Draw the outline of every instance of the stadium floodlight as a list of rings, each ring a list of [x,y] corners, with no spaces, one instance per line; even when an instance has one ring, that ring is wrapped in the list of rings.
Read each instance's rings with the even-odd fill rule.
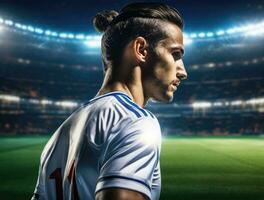
[[[190,36],[192,38],[197,38],[197,34],[195,33],[191,33]]]
[[[12,20],[4,20],[4,23],[9,26],[12,26],[14,24]]]
[[[88,35],[84,38],[87,40],[92,40],[93,38],[93,36],[92,35]]]
[[[20,58],[18,58],[17,61],[19,63],[23,63],[24,61],[24,59]]]
[[[226,33],[231,35],[232,34],[236,32],[235,29],[231,28],[229,29],[227,29]]]
[[[240,36],[263,36],[264,34],[264,21],[261,21],[261,22],[242,26],[232,27],[226,30],[221,29],[217,31],[213,32],[212,31],[208,32],[204,32],[196,33],[195,32],[188,34],[189,33],[184,33],[184,38],[192,39],[197,38],[204,40],[212,38],[215,39],[214,36],[216,36],[220,37],[227,34],[229,35]],[[81,33],[79,34],[66,33],[54,32],[48,30],[46,31],[40,28],[35,28],[29,25],[23,25],[19,23],[16,23],[11,20],[7,19],[4,19],[0,17],[0,23],[5,24],[3,25],[11,26],[15,25],[15,29],[16,28],[31,32],[34,32],[38,34],[43,34],[43,32],[46,36],[59,37],[67,39],[75,39],[73,38],[80,40],[101,40],[102,35],[85,35]],[[186,40],[185,44],[189,44],[193,42],[193,40]]]
[[[29,99],[29,103],[36,104],[40,104],[40,101],[36,99]]]
[[[32,26],[28,26],[27,29],[28,30],[31,32],[34,32],[35,30]]]
[[[75,38],[81,40],[85,39],[85,36],[83,34],[79,34],[75,36]]]
[[[250,62],[246,60],[245,62],[244,60],[242,64],[244,65],[248,65],[249,63]]]
[[[213,106],[218,107],[223,106],[223,103],[221,102],[215,102],[214,101]]]
[[[78,103],[77,102],[69,101],[59,101],[55,102],[55,105],[65,107],[71,108],[79,106],[78,105]]]
[[[213,37],[214,35],[214,33],[213,32],[209,32],[205,35],[208,37]]]
[[[86,46],[88,46],[90,48],[100,48],[101,46],[101,41],[95,40],[88,40],[86,41],[85,42]]]
[[[230,61],[226,61],[228,62],[225,62],[226,67],[227,66],[231,66],[233,63]]]
[[[39,102],[43,105],[52,105],[54,103],[50,100],[44,99]]]
[[[54,37],[57,37],[58,35],[58,33],[56,32],[51,32],[51,34],[50,35]]]
[[[189,38],[189,35],[187,33],[183,33],[183,38]]]
[[[207,63],[205,66],[209,68],[214,68],[216,64],[214,63]]]
[[[246,104],[256,105],[260,104],[264,104],[264,98],[254,98],[252,99],[248,100],[247,99]]]
[[[1,95],[0,93],[0,99],[3,100],[10,102],[19,102],[20,101],[20,97],[11,95]]]
[[[43,30],[39,28],[35,28],[35,32],[39,34],[43,34],[44,31]]]
[[[220,36],[225,34],[225,31],[224,30],[220,30],[215,33],[217,34],[215,35]]]
[[[23,30],[27,30],[27,26],[26,25],[22,25],[21,27]]]
[[[47,30],[43,33],[48,36],[51,35],[51,31],[49,30]]]
[[[73,39],[75,37],[74,34],[70,33],[67,35],[68,38]]]
[[[239,106],[243,104],[243,101],[241,100],[237,100],[235,101],[231,101],[230,104],[232,106]]]
[[[190,105],[195,109],[200,109],[198,108],[203,109],[204,109],[212,107],[212,103],[210,102],[195,102]]]
[[[201,38],[204,38],[205,37],[205,33],[203,32],[202,32],[197,35]]]
[[[199,65],[197,64],[193,65],[190,67],[193,69],[198,69],[199,67]]]
[[[188,38],[183,38],[183,42],[185,45],[189,45],[194,41],[192,39]]]
[[[65,33],[61,33],[60,32],[59,37],[64,38],[68,37],[67,36],[67,34]]]
[[[223,63],[224,62],[220,62],[216,63],[214,62],[199,64],[195,64],[190,66],[191,69],[197,69],[201,67],[212,68],[216,67],[220,67],[231,66],[235,64],[233,63],[240,64],[237,66],[244,65],[255,64],[260,63],[264,63],[264,57],[257,57],[255,58],[250,59],[252,60],[236,61],[227,61]]]
[[[244,27],[245,31],[243,32],[245,32],[245,36],[259,36],[257,35],[263,36],[264,34],[264,22],[260,23],[255,25],[256,26],[250,25],[252,26],[248,25],[245,29]]]
[[[257,25],[259,24],[255,24],[255,26],[252,24],[247,24],[249,25],[245,25],[241,27],[240,28],[241,32],[245,32],[254,30],[256,25]]]
[[[255,98],[247,100],[243,100],[225,101],[217,101],[213,102],[203,101],[198,101],[191,104],[172,104],[173,107],[191,107],[196,110],[202,110],[208,109],[212,107],[233,106],[239,106],[248,105],[255,106],[260,105],[260,106],[264,105],[264,97],[259,97],[261,98]],[[74,108],[80,105],[78,104],[80,103],[66,100],[62,101],[54,101],[46,99],[38,100],[40,99],[29,99],[21,98],[17,96],[10,95],[0,94],[0,100],[11,102],[17,102],[21,101],[30,103],[38,105],[38,104],[43,105],[54,105],[59,106],[65,108]],[[143,142],[149,136],[145,135],[144,137],[145,139],[142,138]],[[151,103],[156,102],[155,100],[151,100]]]
[[[256,58],[254,58],[253,60],[252,58],[252,63],[255,64],[256,64],[260,61]]]
[[[21,29],[22,27],[23,26],[19,23],[15,23],[15,27]]]

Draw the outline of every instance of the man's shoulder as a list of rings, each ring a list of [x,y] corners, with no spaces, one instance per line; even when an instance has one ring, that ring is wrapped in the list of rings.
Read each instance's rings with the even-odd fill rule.
[[[113,92],[95,98],[89,101],[88,103],[84,104],[84,107],[97,113],[106,113],[110,114],[111,113],[115,113],[119,115],[123,118],[127,118],[132,121],[136,121],[139,119],[151,118],[155,121],[157,120],[155,116],[151,112],[146,109],[142,108],[131,100],[126,94],[119,92]]]
[[[160,135],[160,128],[159,123],[157,119],[154,114],[147,110],[141,107],[132,101],[126,94],[118,92],[113,92],[96,98],[90,101],[90,106],[94,107],[91,109],[98,119],[98,115],[102,121],[107,121],[107,125],[111,125],[111,133],[120,133],[118,134],[121,138],[123,134],[127,135],[128,134],[135,134],[139,133],[142,134],[144,133],[154,135]]]

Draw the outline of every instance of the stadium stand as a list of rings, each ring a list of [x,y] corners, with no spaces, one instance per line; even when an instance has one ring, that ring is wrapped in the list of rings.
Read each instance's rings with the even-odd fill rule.
[[[1,134],[50,134],[65,120],[74,109],[95,95],[101,84],[103,77],[103,73],[100,55],[100,49],[91,47],[95,43],[87,43],[87,38],[95,38],[100,41],[98,36],[75,35],[67,33],[48,32],[44,30],[15,23],[0,18],[0,23],[3,27],[0,39],[0,129]],[[159,118],[163,132],[167,135],[175,134],[180,135],[255,135],[264,134],[264,104],[263,100],[264,94],[264,55],[264,39],[263,34],[253,37],[243,35],[241,30],[235,29],[228,29],[223,37],[220,32],[201,33],[197,34],[193,33],[186,36],[186,41],[190,43],[186,47],[185,64],[190,78],[182,83],[175,95],[174,101],[168,105],[150,102],[147,107]],[[208,106],[194,106],[198,102],[209,102]],[[66,101],[75,102],[71,104],[60,103]],[[233,36],[233,31],[240,34]]]

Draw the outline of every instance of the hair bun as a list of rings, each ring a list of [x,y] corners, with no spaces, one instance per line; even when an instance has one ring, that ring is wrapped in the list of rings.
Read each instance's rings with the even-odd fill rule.
[[[93,25],[95,29],[99,32],[104,32],[110,24],[113,19],[118,15],[118,12],[117,12],[113,10],[109,11],[104,11],[96,14],[93,18]]]

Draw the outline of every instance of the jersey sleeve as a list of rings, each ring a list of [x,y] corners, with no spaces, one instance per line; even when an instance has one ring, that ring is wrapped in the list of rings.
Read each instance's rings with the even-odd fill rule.
[[[118,132],[111,135],[106,143],[104,154],[100,163],[100,175],[98,179],[95,192],[108,188],[123,188],[133,190],[141,193],[151,199],[151,191],[152,179],[154,171],[157,166],[159,160],[160,136],[160,127],[151,119],[147,118],[143,118],[124,127]]]

